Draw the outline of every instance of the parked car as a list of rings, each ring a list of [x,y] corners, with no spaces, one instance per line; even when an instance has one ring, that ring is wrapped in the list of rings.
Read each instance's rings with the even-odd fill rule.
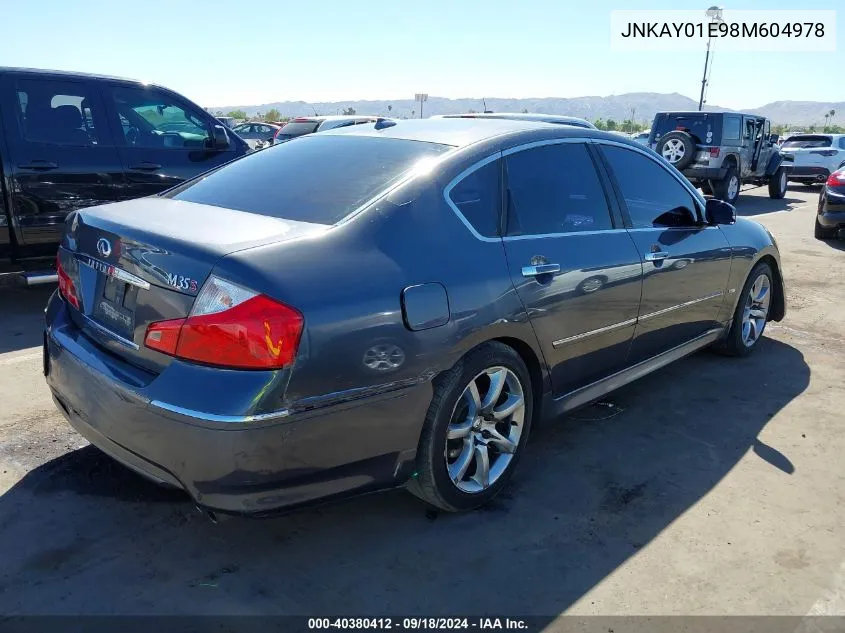
[[[484,113],[450,114],[444,115],[436,115],[430,118],[462,118],[485,119],[499,119],[518,120],[562,124],[591,129],[597,129],[594,125],[588,121],[580,118],[561,115],[557,115],[533,113],[503,113],[486,112]]]
[[[648,146],[648,140],[650,135],[650,131],[646,130],[647,131],[638,132],[631,135],[632,140],[640,144]]]
[[[404,485],[428,503],[451,512],[478,507],[502,490],[523,453],[533,424],[557,416],[703,347],[714,345],[741,357],[756,350],[768,320],[782,320],[786,310],[779,251],[768,231],[718,199],[705,200],[671,165],[630,139],[570,126],[507,120],[430,119],[357,125],[317,134],[254,153],[156,197],[80,210],[70,217],[59,253],[60,288],[47,307],[43,373],[60,410],[88,441],[148,478],[185,489],[199,505],[212,511],[261,515],[315,501]]]
[[[202,108],[166,88],[123,79],[75,73],[0,67],[0,183],[0,281],[16,283],[56,282],[55,257],[67,214],[77,208],[152,195],[248,152],[246,144]]]
[[[781,152],[775,143],[776,135],[771,134],[770,121],[764,117],[732,112],[662,112],[655,115],[648,142],[649,146],[680,171],[706,194],[711,194],[732,204],[737,200],[742,184],[768,185],[769,197],[780,200],[786,193],[788,173],[791,168],[791,157]]]
[[[252,149],[257,149],[267,144],[272,144],[275,134],[282,128],[283,124],[279,125],[257,122],[247,122],[236,126],[233,130],[239,137],[245,140]]]
[[[799,182],[806,185],[823,184],[833,172],[845,166],[845,134],[798,134],[790,137],[783,143],[781,151],[793,158],[794,166],[789,175],[789,180]]]
[[[327,116],[297,117],[286,124],[274,136],[273,143],[277,144],[285,142],[302,135],[365,123],[375,122],[379,117],[367,115],[325,115]]]
[[[817,239],[845,238],[845,166],[830,174],[820,195],[814,233]]]
[[[233,129],[236,123],[236,119],[234,117],[224,116],[219,116],[215,118],[229,129]]]

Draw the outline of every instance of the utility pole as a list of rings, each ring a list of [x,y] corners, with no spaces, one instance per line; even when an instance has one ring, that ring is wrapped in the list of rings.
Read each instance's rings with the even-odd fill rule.
[[[632,107],[631,112],[630,123],[631,121],[630,132],[633,133],[634,131],[635,122],[635,117],[636,109]]]
[[[423,105],[427,100],[429,94],[423,93],[415,93],[415,100],[420,103],[420,119],[424,118],[423,117]]]
[[[701,86],[700,98],[698,106],[698,111],[702,111],[703,107],[705,92],[708,80],[707,81],[708,68],[710,57],[712,37],[708,37],[705,61]],[[710,19],[711,24],[723,22],[722,16],[723,8],[715,5],[709,8],[704,14]]]

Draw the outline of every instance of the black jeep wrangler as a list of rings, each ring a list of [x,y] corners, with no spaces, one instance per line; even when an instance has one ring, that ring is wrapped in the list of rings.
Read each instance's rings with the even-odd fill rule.
[[[768,185],[769,197],[777,199],[784,198],[787,186],[788,171],[791,167],[790,157],[783,155],[776,144],[778,136],[770,133],[770,121],[762,116],[731,112],[662,112],[655,115],[647,144],[681,172],[707,195],[713,195],[732,204],[736,202],[742,184]]]

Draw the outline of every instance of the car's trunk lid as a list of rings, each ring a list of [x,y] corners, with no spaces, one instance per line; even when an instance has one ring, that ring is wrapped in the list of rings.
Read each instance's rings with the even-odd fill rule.
[[[81,305],[79,311],[71,310],[74,320],[86,334],[114,353],[152,371],[159,371],[169,363],[169,358],[144,346],[145,329],[152,322],[186,317],[197,294],[217,261],[222,257],[236,251],[322,232],[327,226],[289,220],[172,199],[146,198],[78,211],[72,219],[62,243],[61,262],[76,286]]]

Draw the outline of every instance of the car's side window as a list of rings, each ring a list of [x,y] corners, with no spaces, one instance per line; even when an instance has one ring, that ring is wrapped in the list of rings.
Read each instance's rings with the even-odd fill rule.
[[[493,160],[470,173],[457,183],[448,193],[449,200],[480,235],[487,237],[494,237],[498,235],[498,228],[500,211],[501,189],[500,178],[501,168],[499,160]]]
[[[723,141],[738,141],[740,138],[741,120],[739,116],[731,115],[724,115],[723,134]]]
[[[664,167],[648,157],[638,152],[616,146],[602,145],[601,149],[607,159],[625,202],[633,228],[670,227],[686,227],[698,225],[698,218],[695,202],[691,193]]]
[[[166,149],[200,149],[211,145],[211,135],[206,121],[199,113],[187,108],[163,92],[150,88],[110,87],[109,94],[120,119],[123,141],[127,146]]]
[[[101,137],[100,130],[104,123],[104,118],[98,108],[94,106],[94,97],[86,84],[77,82],[56,81],[47,79],[22,79],[17,82],[17,116],[21,139],[30,142],[78,146],[95,146],[100,144]]]
[[[839,138],[839,147],[843,149],[845,149],[845,136],[843,136]]]
[[[584,143],[562,143],[537,147],[516,152],[506,157],[507,188],[508,192],[507,217],[507,235],[532,235],[604,230],[613,228],[607,200],[593,161]]]

